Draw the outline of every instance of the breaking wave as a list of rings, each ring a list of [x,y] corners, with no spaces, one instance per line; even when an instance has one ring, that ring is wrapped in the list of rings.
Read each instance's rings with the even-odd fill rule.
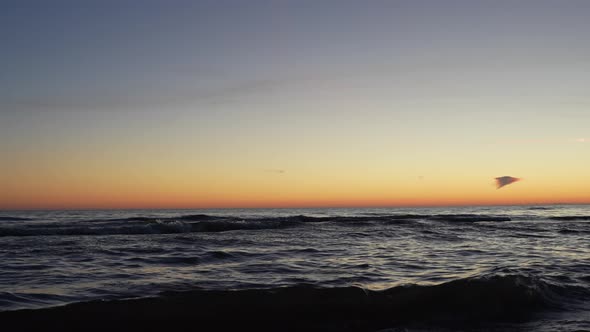
[[[7,323],[17,322],[22,327],[36,326],[51,327],[67,322],[81,326],[129,328],[139,330],[145,327],[164,326],[169,327],[194,322],[224,330],[243,326],[272,330],[281,329],[337,331],[374,330],[402,326],[416,322],[433,326],[462,327],[475,322],[520,322],[543,310],[559,310],[588,295],[588,290],[577,287],[556,285],[531,275],[495,273],[476,277],[460,279],[436,285],[403,285],[380,291],[376,291],[355,287],[328,288],[304,285],[266,289],[222,290],[197,290],[168,292],[150,298],[91,301],[44,309],[0,312],[0,319]]]

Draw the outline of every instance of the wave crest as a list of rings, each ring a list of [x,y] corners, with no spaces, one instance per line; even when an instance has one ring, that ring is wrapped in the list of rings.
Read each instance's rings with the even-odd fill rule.
[[[39,322],[54,324],[76,321],[85,324],[125,327],[150,326],[154,324],[172,324],[198,321],[203,324],[225,330],[232,327],[245,326],[268,329],[280,329],[286,326],[300,330],[352,330],[373,330],[415,323],[454,327],[483,322],[518,322],[525,321],[539,311],[562,306],[564,295],[573,293],[571,289],[555,286],[531,275],[513,274],[495,274],[471,278],[461,279],[433,286],[410,285],[400,286],[381,291],[372,291],[357,287],[323,288],[306,285],[266,289],[226,290],[195,290],[179,292],[166,292],[151,298],[87,302],[46,309],[17,311],[0,313],[2,321]]]

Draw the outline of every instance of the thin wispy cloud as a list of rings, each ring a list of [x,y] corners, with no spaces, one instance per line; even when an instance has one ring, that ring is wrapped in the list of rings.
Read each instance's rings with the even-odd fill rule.
[[[493,142],[496,144],[508,144],[512,145],[517,144],[529,145],[542,144],[554,144],[577,143],[586,143],[590,142],[590,138],[578,137],[579,138],[559,139],[552,139],[534,138],[512,139],[504,139]]]
[[[286,172],[284,169],[265,169],[264,172],[269,173],[282,174]]]
[[[145,88],[141,90],[123,89],[104,92],[98,95],[94,92],[87,89],[82,91],[76,91],[72,89],[69,95],[54,94],[53,96],[28,96],[20,98],[5,97],[0,103],[0,108],[16,111],[65,110],[95,109],[116,111],[122,108],[129,109],[143,109],[147,107],[180,107],[198,104],[209,105],[214,104],[239,103],[242,99],[252,96],[262,95],[290,82],[288,79],[260,79],[241,82],[230,85],[202,88],[173,88],[160,86]]]

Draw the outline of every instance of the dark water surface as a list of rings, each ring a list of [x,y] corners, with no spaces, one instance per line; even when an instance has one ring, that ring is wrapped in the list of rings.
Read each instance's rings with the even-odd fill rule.
[[[116,315],[126,311],[120,308],[142,307],[142,316],[148,311],[161,318],[184,315],[187,308],[200,308],[201,316],[213,317],[227,308],[233,308],[250,317],[261,309],[288,322],[293,312],[311,321],[300,329],[333,330],[411,330],[453,329],[573,331],[590,329],[590,206],[558,205],[551,206],[359,209],[279,209],[72,211],[0,211],[0,319],[24,319],[36,315],[68,315],[89,307]]]

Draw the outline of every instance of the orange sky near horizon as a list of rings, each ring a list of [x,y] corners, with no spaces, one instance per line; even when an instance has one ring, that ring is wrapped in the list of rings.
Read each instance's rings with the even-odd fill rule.
[[[0,194],[0,209],[106,209],[145,208],[247,208],[300,207],[369,207],[412,206],[498,205],[547,204],[569,203],[574,204],[590,203],[587,187],[583,184],[590,182],[590,178],[574,179],[566,174],[552,177],[530,176],[500,189],[496,189],[493,177],[474,174],[457,174],[405,175],[387,174],[383,171],[352,173],[321,172],[302,169],[280,170],[250,169],[250,173],[246,172],[231,175],[216,173],[204,173],[200,175],[151,170],[151,174],[144,169],[130,169],[112,174],[100,172],[100,166],[76,170],[72,169],[62,173],[44,173],[28,174],[22,169],[4,184],[4,190]]]
[[[464,139],[475,135],[470,127],[451,130],[445,126],[429,126],[429,133],[422,129],[420,134],[392,132],[377,121],[360,135],[349,135],[360,120],[351,122],[339,121],[337,130],[300,128],[307,133],[302,137],[287,134],[279,140],[266,140],[277,134],[258,132],[248,135],[227,135],[227,139],[204,137],[189,130],[191,123],[174,127],[184,134],[160,134],[155,140],[145,136],[114,135],[110,138],[88,130],[87,134],[72,133],[65,141],[58,141],[48,132],[33,144],[19,144],[8,149],[9,163],[0,164],[3,189],[0,193],[0,209],[179,208],[272,207],[319,207],[489,205],[573,203],[590,203],[590,175],[586,166],[590,164],[589,141],[555,138],[540,142],[507,142],[497,138],[494,128],[478,128],[477,140]],[[495,188],[494,177],[512,176],[524,179],[500,189]],[[519,131],[531,129],[519,124]]]

